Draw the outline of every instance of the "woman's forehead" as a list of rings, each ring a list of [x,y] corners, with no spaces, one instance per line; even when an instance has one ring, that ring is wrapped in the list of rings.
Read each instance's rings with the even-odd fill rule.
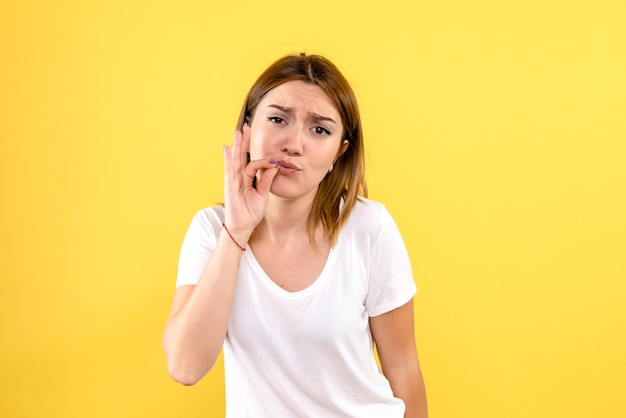
[[[265,94],[258,106],[267,107],[272,105],[290,109],[294,112],[304,111],[321,114],[330,113],[336,116],[340,115],[334,103],[321,87],[317,85],[298,80],[293,80],[280,84]]]

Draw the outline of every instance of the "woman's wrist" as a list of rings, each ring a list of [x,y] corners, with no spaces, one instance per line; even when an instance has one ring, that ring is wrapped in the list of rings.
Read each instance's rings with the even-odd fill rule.
[[[238,231],[231,229],[224,223],[222,223],[222,232],[225,237],[230,240],[232,245],[238,248],[242,251],[246,251],[246,246],[249,239],[251,233],[247,232]]]

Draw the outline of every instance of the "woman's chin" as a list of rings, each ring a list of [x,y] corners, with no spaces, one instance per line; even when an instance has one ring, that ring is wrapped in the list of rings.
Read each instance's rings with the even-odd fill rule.
[[[270,195],[276,198],[283,200],[296,200],[308,197],[312,199],[315,195],[316,190],[317,192],[317,187],[308,191],[303,191],[301,187],[297,187],[296,185],[292,184],[285,184],[278,179],[275,179],[274,182],[270,188]]]

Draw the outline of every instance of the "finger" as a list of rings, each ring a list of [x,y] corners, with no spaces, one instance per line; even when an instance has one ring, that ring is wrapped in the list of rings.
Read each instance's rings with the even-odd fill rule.
[[[256,176],[259,170],[264,170],[274,168],[272,169],[277,169],[278,167],[276,163],[272,163],[267,159],[258,160],[250,161],[246,166],[244,172],[244,177],[252,179]]]
[[[278,173],[280,167],[276,165],[272,165],[272,168],[270,168],[263,170],[257,182],[257,190],[262,197],[267,200],[270,190],[272,184],[274,179]]]
[[[223,145],[222,152],[223,152],[224,164],[224,173],[225,177],[229,178],[232,177],[232,172],[233,168],[232,167],[231,148],[227,145]]]
[[[242,188],[252,187],[255,178],[260,171],[269,170],[277,170],[277,166],[273,163],[271,163],[267,159],[263,160],[259,160],[251,161],[246,167],[244,171]]]
[[[235,164],[232,157],[233,149],[227,145],[223,145],[224,163],[224,192],[226,201],[228,201],[229,197],[232,193],[236,193],[240,188],[241,180],[241,173],[238,174],[234,169]]]
[[[241,130],[241,155],[240,155],[242,167],[245,167],[247,163],[247,157],[250,147],[250,140],[251,132],[250,128],[246,122]]]
[[[240,130],[235,130],[235,133],[233,135],[233,144],[230,156],[231,164],[233,171],[233,176],[242,171],[245,166],[245,160],[242,164],[241,153],[242,155],[242,134]]]

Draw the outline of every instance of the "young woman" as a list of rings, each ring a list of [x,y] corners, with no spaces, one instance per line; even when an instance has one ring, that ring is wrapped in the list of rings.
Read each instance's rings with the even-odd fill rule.
[[[413,322],[413,297],[416,290],[406,249],[394,221],[382,204],[366,199],[362,129],[356,99],[347,81],[333,64],[321,56],[289,55],[272,64],[253,85],[243,106],[231,148],[224,146],[224,205],[200,210],[192,221],[181,249],[176,293],[163,338],[169,373],[177,381],[188,386],[199,381],[211,368],[224,347],[227,417],[351,417],[364,418],[427,417],[426,396],[415,344]],[[377,350],[382,371],[375,360],[374,346]]]

